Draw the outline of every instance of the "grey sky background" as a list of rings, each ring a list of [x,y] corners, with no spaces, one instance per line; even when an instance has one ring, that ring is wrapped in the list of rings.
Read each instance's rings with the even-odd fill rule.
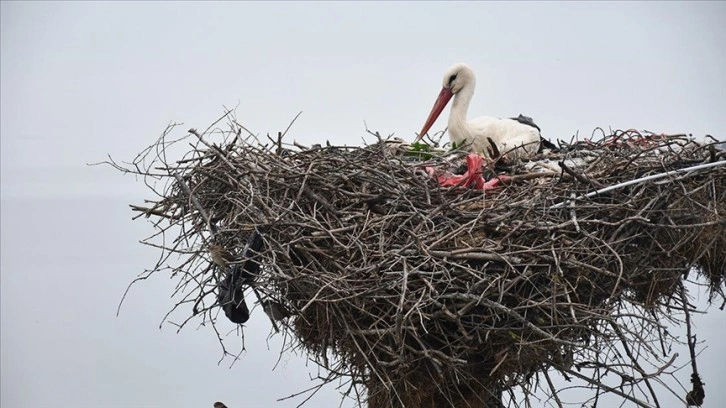
[[[246,326],[246,352],[232,368],[230,358],[217,365],[222,353],[211,328],[190,326],[177,334],[174,325],[158,325],[170,307],[173,282],[159,276],[133,288],[118,318],[115,309],[129,281],[156,261],[156,252],[137,243],[153,231],[145,221],[132,221],[128,205],[151,197],[142,183],[104,167],[86,167],[108,155],[126,161],[155,140],[169,122],[183,122],[182,132],[189,127],[204,128],[222,114],[222,106],[236,107],[239,123],[262,135],[283,130],[298,111],[304,112],[288,134],[305,145],[326,141],[354,146],[371,140],[364,127],[409,139],[420,129],[439,90],[444,69],[457,61],[470,64],[479,77],[469,116],[531,115],[549,139],[589,136],[595,127],[632,128],[669,133],[688,132],[701,139],[707,133],[726,140],[726,2],[532,3],[336,2],[300,3],[1,2],[0,7],[0,185],[1,189],[0,286],[0,406],[11,407],[207,407],[219,399],[231,407],[295,406],[301,399],[279,403],[275,400],[311,386],[307,377],[316,370],[300,356],[284,357],[274,372],[280,341],[266,341],[270,326],[257,309]],[[724,312],[705,304],[705,293],[693,293],[707,314],[695,317],[703,350],[699,364],[706,383],[706,408],[716,408],[726,400],[726,390],[720,385],[726,365]],[[339,396],[330,386],[314,397],[309,406],[338,406]],[[681,370],[675,375],[687,387],[689,370]],[[680,350],[679,366],[687,363],[686,350]],[[432,130],[442,130],[447,122],[443,116]]]

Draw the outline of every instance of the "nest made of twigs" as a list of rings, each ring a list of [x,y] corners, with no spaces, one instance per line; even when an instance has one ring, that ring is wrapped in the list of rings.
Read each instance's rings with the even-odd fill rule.
[[[278,140],[265,146],[233,126],[221,144],[210,144],[210,136],[192,132],[202,143],[182,160],[161,165],[156,175],[171,180],[157,201],[134,209],[180,229],[168,251],[187,254],[181,277],[198,314],[206,313],[214,321],[218,304],[215,295],[225,272],[208,261],[207,248],[213,243],[232,253],[231,266],[253,262],[261,267],[252,282],[256,295],[281,306],[291,315],[278,322],[315,361],[332,371],[330,378],[350,376],[353,385],[364,385],[370,407],[411,406],[492,406],[505,391],[551,366],[567,374],[584,354],[623,340],[640,341],[620,325],[618,335],[603,335],[626,307],[644,310],[683,306],[680,297],[684,275],[694,268],[708,280],[713,293],[720,293],[726,269],[726,170],[724,153],[684,136],[646,135],[618,131],[598,142],[561,143],[558,151],[548,151],[524,162],[498,163],[482,170],[486,178],[508,175],[500,188],[487,191],[441,187],[425,168],[456,170],[462,161],[445,152],[413,152],[404,144],[382,140],[365,147],[318,146],[311,148],[287,146]],[[249,250],[248,239],[253,232],[263,239],[256,251]],[[658,174],[668,175],[608,190],[612,186]],[[691,171],[682,169],[716,162],[714,166]],[[652,317],[636,321],[644,328]],[[631,368],[638,361],[630,355]]]

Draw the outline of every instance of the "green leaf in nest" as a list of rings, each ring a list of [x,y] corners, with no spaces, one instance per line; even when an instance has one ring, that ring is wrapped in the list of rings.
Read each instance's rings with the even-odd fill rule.
[[[422,160],[427,160],[433,157],[433,155],[427,152],[431,152],[432,150],[431,146],[425,143],[415,142],[410,146],[410,150],[405,154],[408,156],[416,157]]]
[[[450,151],[456,151],[461,149],[461,147],[466,145],[466,139],[462,140],[461,144],[457,145],[456,143],[452,141]]]

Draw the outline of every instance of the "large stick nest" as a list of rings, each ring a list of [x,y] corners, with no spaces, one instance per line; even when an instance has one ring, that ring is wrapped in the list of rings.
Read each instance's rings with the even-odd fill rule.
[[[220,291],[230,291],[229,274],[241,265],[253,273],[233,285],[246,284],[248,301],[270,301],[286,312],[277,323],[312,359],[332,372],[326,380],[349,376],[353,385],[364,385],[369,406],[494,406],[502,391],[526,383],[549,368],[577,377],[574,367],[599,369],[605,354],[622,361],[610,366],[633,391],[618,393],[644,406],[634,393],[648,377],[642,366],[644,358],[660,370],[667,366],[662,320],[669,316],[663,311],[688,310],[682,282],[693,269],[709,283],[712,295],[721,294],[726,270],[726,176],[725,155],[711,143],[695,143],[690,137],[617,132],[598,141],[561,142],[559,151],[544,152],[527,162],[498,162],[483,169],[484,177],[511,176],[493,191],[442,187],[423,168],[461,170],[461,156],[440,150],[415,154],[404,144],[381,140],[364,147],[286,145],[280,138],[264,145],[232,120],[228,130],[187,134],[192,147],[181,160],[169,160],[171,126],[158,143],[138,158],[132,172],[168,180],[158,199],[133,208],[154,219],[159,230],[170,235],[160,246],[170,253],[183,254],[182,262],[172,270],[180,276],[181,304],[194,304],[194,314],[219,319]],[[229,251],[224,269],[213,265],[208,250],[214,244]],[[659,404],[649,383],[648,402]],[[594,379],[581,378],[616,393]],[[627,353],[614,351],[617,344],[624,345]],[[705,164],[705,169],[678,171]],[[668,174],[660,178],[642,179],[655,174]],[[251,234],[260,244],[250,246]],[[162,270],[163,259],[152,272]]]

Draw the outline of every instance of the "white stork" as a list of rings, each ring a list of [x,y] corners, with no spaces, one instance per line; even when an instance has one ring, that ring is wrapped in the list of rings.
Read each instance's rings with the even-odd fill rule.
[[[459,63],[450,67],[446,72],[443,79],[443,87],[416,141],[417,142],[425,135],[453,96],[453,102],[448,123],[448,131],[452,142],[457,146],[468,147],[470,151],[490,156],[497,151],[502,155],[510,157],[525,157],[535,154],[539,148],[541,138],[539,128],[533,123],[531,119],[521,115],[517,118],[509,119],[505,118],[483,117],[467,120],[467,111],[474,92],[476,81],[474,73],[468,65]],[[491,146],[491,141],[496,145],[496,151]]]

